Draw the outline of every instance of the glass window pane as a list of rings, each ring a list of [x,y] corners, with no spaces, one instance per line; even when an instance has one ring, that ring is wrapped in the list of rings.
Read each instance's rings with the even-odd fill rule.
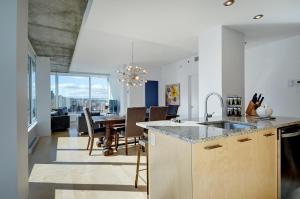
[[[51,75],[50,78],[51,96],[51,109],[57,108],[56,107],[56,75]]]
[[[91,110],[94,111],[104,111],[105,107],[107,104],[109,97],[109,86],[107,77],[103,77],[91,76]]]
[[[60,75],[62,76],[58,76],[58,92],[59,90],[58,97],[58,103],[59,107],[66,107],[68,108],[68,112],[73,113],[78,113],[83,111],[83,107],[89,107],[89,78],[84,76],[68,76]]]
[[[36,120],[36,104],[37,106],[36,101],[36,67],[35,63],[33,59],[31,59],[31,115],[32,121]]]
[[[30,126],[31,122],[31,96],[30,92],[31,82],[30,76],[31,70],[30,71],[31,66],[30,68],[31,59],[29,55],[28,57],[28,62],[27,77],[27,125]]]

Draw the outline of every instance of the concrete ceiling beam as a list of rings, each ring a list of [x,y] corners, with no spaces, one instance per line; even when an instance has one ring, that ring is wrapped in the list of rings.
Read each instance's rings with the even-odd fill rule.
[[[77,39],[86,7],[88,1],[84,0],[53,0],[49,1],[41,0],[29,0],[29,17],[28,24],[29,34],[29,39],[38,56],[50,57],[51,70],[54,72],[65,72],[69,70]]]

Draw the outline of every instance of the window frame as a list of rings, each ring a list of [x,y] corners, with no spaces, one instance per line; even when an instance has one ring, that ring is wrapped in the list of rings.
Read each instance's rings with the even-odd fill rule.
[[[27,122],[27,127],[29,128],[34,125],[37,121],[37,101],[36,81],[37,77],[36,62],[36,58],[34,55],[28,54],[27,57],[28,57],[27,64],[27,68],[28,72],[27,77],[28,75],[27,84],[28,89],[27,93],[28,97],[27,98],[27,117],[28,115]],[[36,101],[34,103],[33,100],[33,94],[35,94],[35,99]],[[35,79],[33,80],[33,70],[35,73]],[[34,81],[35,88],[33,92],[33,81]],[[33,118],[33,112],[35,112],[35,116]],[[35,107],[33,104],[35,103]],[[29,115],[28,113],[29,110]]]
[[[89,85],[89,90],[88,88],[89,95],[88,93],[89,99],[88,97],[89,103],[89,107],[91,110],[92,102],[92,77],[105,78],[107,79],[108,89],[108,96],[107,100],[108,102],[111,98],[110,79],[110,75],[108,74],[89,73],[67,73],[51,72],[50,75],[54,75],[55,77],[55,108],[59,108],[59,99],[58,101],[59,93],[59,76],[63,76],[88,77]]]

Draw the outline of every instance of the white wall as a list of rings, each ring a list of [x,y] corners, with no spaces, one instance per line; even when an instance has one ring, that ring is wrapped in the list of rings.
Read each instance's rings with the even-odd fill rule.
[[[116,77],[115,75],[111,77],[111,81],[114,82],[113,84],[118,86],[114,86],[114,89],[118,89],[116,90],[119,94],[120,98],[120,114],[123,115],[125,114],[128,107],[141,107],[145,106],[145,85],[144,85],[140,87],[128,87],[123,85],[122,83],[118,82],[117,75]],[[159,81],[159,85],[160,84],[161,74],[161,68],[156,66],[151,67],[147,66],[143,66],[147,71],[146,79],[148,80],[152,80]]]
[[[224,102],[227,96],[236,95],[244,98],[244,35],[241,33],[223,26],[218,26],[202,33],[199,37],[199,106],[199,116],[203,118],[204,112],[205,97],[211,92],[216,92],[223,96]],[[212,97],[208,103],[208,113],[215,112],[215,116],[219,116],[223,115],[219,100],[215,97]]]
[[[37,132],[36,132],[38,136],[51,136],[50,118],[51,106],[50,84],[50,58],[46,57],[37,57],[36,61],[36,86],[37,108]]]
[[[28,146],[27,123],[27,83],[26,79],[27,75],[27,44],[28,0],[6,0],[1,1],[0,12],[0,22],[1,26],[0,41],[2,47],[0,50],[0,89],[1,95],[0,102],[2,105],[0,110],[4,113],[0,117],[1,134],[0,145],[1,168],[0,171],[0,188],[1,198],[18,199],[28,199]]]
[[[50,85],[50,58],[46,57],[37,57],[35,52],[30,42],[28,40],[28,52],[32,58],[35,57],[36,65],[36,87],[37,109],[37,120],[28,130],[28,147],[30,148],[30,152],[34,147],[35,138],[39,136],[51,136],[51,122],[50,115],[51,109],[50,104],[51,106]]]
[[[245,94],[245,88],[244,67],[245,69],[244,62],[245,45],[244,38],[244,34],[229,28],[223,28],[222,35],[222,90],[222,94],[225,103],[225,97],[230,96],[237,95],[244,98]],[[244,110],[242,108],[242,114],[244,114]],[[242,105],[244,108],[244,104],[242,101]]]
[[[127,111],[127,107],[129,107],[129,92],[125,85],[119,85],[119,90],[118,90],[120,94],[120,115],[125,115]]]
[[[195,56],[192,56],[174,63],[161,67],[161,80],[159,84],[160,91],[159,93],[160,99],[159,101],[161,106],[165,106],[165,86],[169,84],[173,84],[180,83],[180,105],[178,113],[182,119],[189,119],[189,106],[193,106],[196,110],[198,107],[198,82],[193,84],[191,87],[191,93],[188,92],[189,90],[188,86],[189,76],[198,80],[197,76],[198,74],[198,62],[194,61]],[[190,103],[189,101],[189,95],[194,95],[195,97]],[[198,115],[192,114],[192,119],[197,119]]]
[[[121,85],[118,80],[118,76],[116,72],[117,69],[115,68],[110,74],[109,76],[109,80],[111,95],[110,97],[113,99],[118,100],[120,100],[121,96],[120,89],[121,91]]]
[[[140,87],[130,87],[129,89],[128,96],[129,94],[128,102],[128,106],[130,107],[134,107],[145,106],[145,85],[144,85]],[[159,85],[160,84],[161,76],[161,68],[156,66],[150,67],[149,66],[147,67],[148,66],[144,67],[147,71],[146,79],[149,80],[159,81]]]
[[[222,26],[216,27],[201,33],[199,36],[199,52],[198,50],[199,58],[199,117],[204,117],[204,108],[205,98],[209,92],[216,92],[222,95]],[[220,108],[218,100],[216,98],[212,98],[208,103],[209,113],[215,112],[215,115],[219,116],[222,115],[222,109]]]
[[[288,87],[288,80],[300,80],[300,58],[299,54],[300,50],[300,36],[290,38],[248,48],[246,46],[245,55],[245,76],[246,104],[250,100],[255,92],[262,93],[265,98],[264,102],[274,109],[274,115],[281,116],[300,117],[300,88],[294,87]]]
[[[37,125],[35,124],[29,128],[28,131],[28,148],[30,148],[34,141],[37,136],[38,132],[37,134]]]

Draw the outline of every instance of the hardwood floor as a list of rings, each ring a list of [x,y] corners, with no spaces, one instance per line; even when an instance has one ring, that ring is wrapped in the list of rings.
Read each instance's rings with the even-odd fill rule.
[[[125,149],[121,146],[114,156],[104,157],[100,148],[95,147],[92,156],[89,156],[86,147],[88,137],[78,137],[76,129],[72,128],[67,132],[59,132],[53,133],[52,137],[41,137],[39,142],[34,151],[29,157],[29,187],[30,191],[29,196],[30,199],[69,199],[78,198],[83,199],[87,198],[124,199],[146,199],[146,170],[140,172],[139,185],[136,190],[134,186],[136,163],[137,159],[136,154],[136,145],[130,145],[129,151],[129,155],[125,157]],[[145,154],[142,154],[141,161],[141,169],[145,169]]]

